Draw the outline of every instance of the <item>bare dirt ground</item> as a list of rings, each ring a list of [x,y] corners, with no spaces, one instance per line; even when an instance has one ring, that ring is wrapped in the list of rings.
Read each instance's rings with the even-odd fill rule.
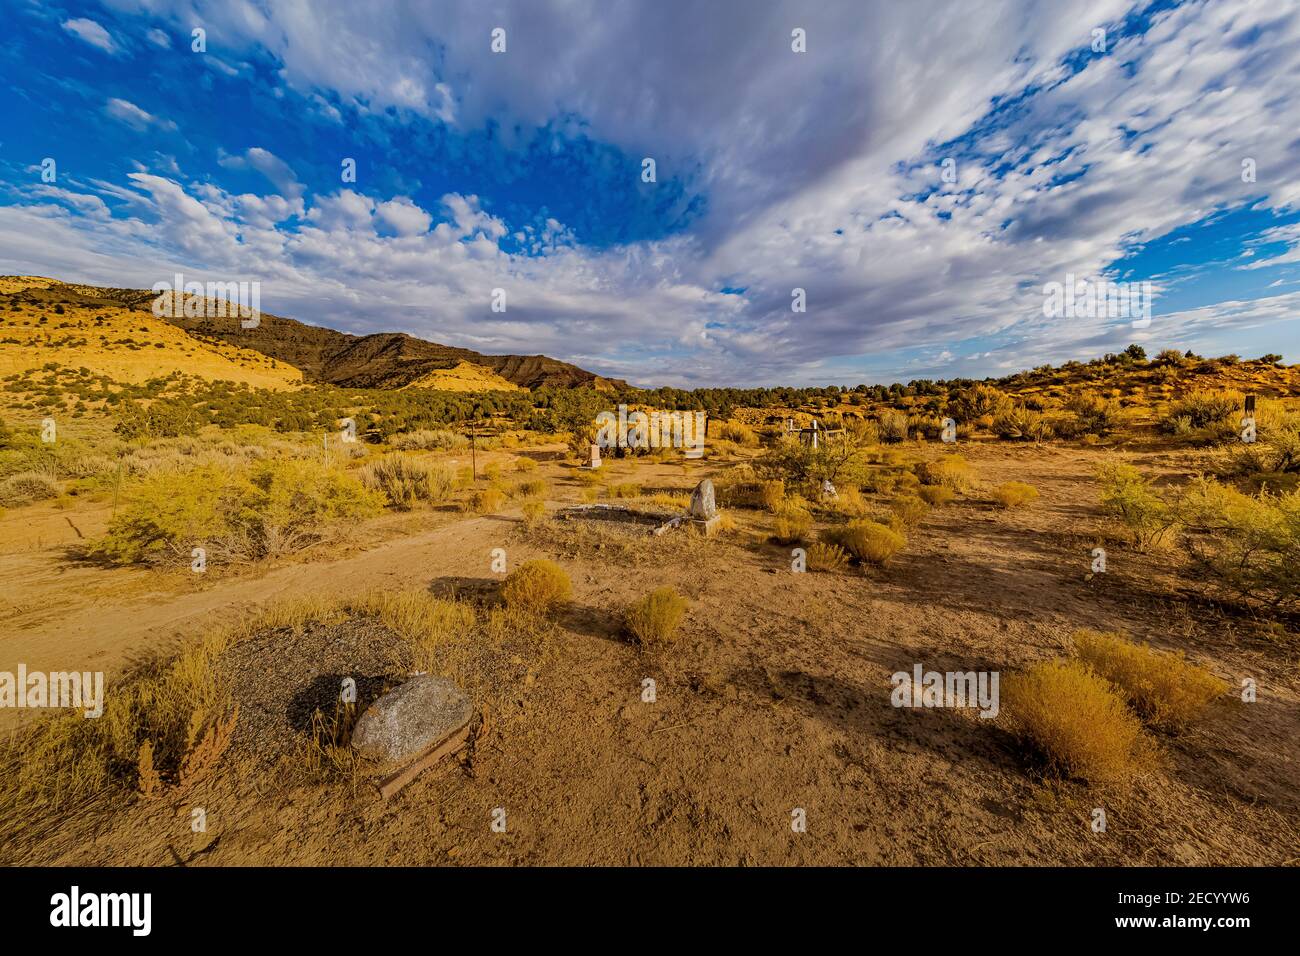
[[[351,545],[260,573],[193,582],[69,561],[77,535],[99,533],[107,513],[27,509],[21,529],[6,515],[0,569],[5,605],[0,668],[100,667],[112,675],[145,654],[288,597],[410,587],[490,593],[501,576],[490,572],[491,549],[505,547],[511,567],[532,557],[552,557],[573,577],[574,602],[544,642],[486,648],[462,676],[485,718],[471,750],[423,774],[386,805],[365,785],[314,782],[270,771],[272,746],[244,736],[225,769],[177,803],[106,797],[56,819],[27,820],[0,844],[0,862],[28,864],[846,864],[1279,865],[1300,862],[1300,679],[1294,634],[1282,637],[1185,589],[1174,554],[1141,555],[1110,543],[1109,573],[1086,580],[1090,549],[1103,540],[1092,470],[1104,453],[1090,448],[988,446],[967,449],[982,486],[1014,478],[1035,484],[1043,497],[1024,511],[997,511],[979,490],[929,515],[888,568],[838,574],[790,573],[790,549],[758,540],[764,518],[738,511],[739,531],[720,539],[666,538],[650,544],[560,523],[527,533],[513,513],[481,517],[435,512],[382,522]],[[1258,703],[1222,702],[1205,722],[1178,737],[1160,736],[1161,757],[1124,793],[1042,781],[1036,766],[999,724],[966,711],[894,709],[889,674],[920,663],[930,670],[1007,670],[1068,651],[1070,633],[1081,627],[1124,631],[1161,649],[1182,649],[1236,686],[1247,676],[1259,682]],[[253,686],[266,669],[291,700],[324,678],[355,672],[377,680],[400,666],[384,633],[345,625],[343,629],[266,635],[231,659]],[[619,610],[661,584],[674,586],[692,602],[677,643],[659,654],[643,652],[620,635]],[[652,486],[687,488],[710,469],[616,462],[612,469]],[[546,463],[556,499],[577,500],[573,470]],[[191,833],[192,808],[206,810],[207,833]],[[1089,828],[1096,806],[1108,813],[1104,835]],[[641,702],[644,678],[656,681],[656,702]],[[1148,470],[1170,465],[1154,453],[1137,459]],[[806,833],[790,827],[795,808],[806,811]],[[506,813],[505,833],[491,827],[497,808]]]

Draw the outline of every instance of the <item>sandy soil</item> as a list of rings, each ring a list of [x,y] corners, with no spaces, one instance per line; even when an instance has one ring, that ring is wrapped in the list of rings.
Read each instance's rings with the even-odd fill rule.
[[[491,592],[490,551],[506,547],[511,565],[540,555],[558,560],[574,579],[574,603],[545,642],[486,648],[462,676],[485,718],[471,750],[422,775],[387,805],[364,786],[322,785],[266,772],[272,756],[247,739],[225,769],[179,804],[102,799],[60,819],[29,821],[0,846],[0,861],[12,863],[256,864],[1295,864],[1300,858],[1300,680],[1294,636],[1282,638],[1181,588],[1175,555],[1140,555],[1111,544],[1108,574],[1087,579],[1089,550],[1102,539],[1091,472],[1102,452],[1086,448],[989,446],[968,450],[982,485],[1015,478],[1037,485],[1043,498],[1024,512],[996,511],[979,492],[930,514],[897,560],[886,569],[836,574],[791,574],[789,549],[758,541],[755,517],[739,511],[741,529],[727,538],[628,542],[561,524],[526,533],[513,513],[481,518],[431,512],[382,523],[347,548],[254,575],[194,582],[69,562],[66,550],[77,542],[68,516],[90,537],[106,515],[26,509],[21,535],[12,514],[4,518],[0,578],[6,602],[0,668],[96,665],[114,674],[140,655],[288,596],[410,586]],[[1127,793],[1048,783],[1000,725],[967,711],[894,709],[888,675],[919,663],[932,670],[1004,670],[1068,651],[1070,633],[1080,627],[1120,631],[1205,662],[1235,686],[1248,675],[1260,684],[1257,704],[1225,703],[1192,732],[1160,739],[1161,756]],[[294,653],[304,665],[283,671],[285,699],[352,669],[380,681],[402,665],[383,633],[355,629],[334,633],[274,634],[242,666]],[[675,648],[655,655],[631,645],[619,634],[618,609],[663,583],[677,587],[692,603]],[[644,465],[635,474],[646,486],[690,486],[678,467]],[[547,464],[558,497],[578,497],[572,471]],[[194,806],[207,812],[207,833],[189,830]],[[1107,833],[1089,829],[1094,807],[1107,810]],[[644,678],[656,681],[656,702],[640,700]],[[807,832],[792,832],[795,808],[806,811]],[[491,828],[496,807],[506,811],[506,832]],[[1159,470],[1170,462],[1147,454],[1138,463]]]

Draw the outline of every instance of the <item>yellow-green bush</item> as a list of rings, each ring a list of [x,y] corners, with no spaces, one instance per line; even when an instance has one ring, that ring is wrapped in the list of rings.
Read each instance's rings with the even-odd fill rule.
[[[455,483],[454,471],[450,465],[433,462],[426,458],[399,452],[384,456],[363,466],[358,475],[365,486],[384,494],[392,506],[401,510],[408,510],[420,502],[436,502],[444,500],[450,494]]]
[[[1103,511],[1123,523],[1138,549],[1145,549],[1159,544],[1176,523],[1175,511],[1154,488],[1150,481],[1134,466],[1121,462],[1107,462],[1097,468],[1097,478],[1101,488],[1101,500]]]
[[[535,526],[545,518],[546,512],[545,502],[539,499],[529,499],[524,502],[522,506],[522,516],[525,524],[531,527]]]
[[[961,454],[948,454],[935,459],[917,464],[915,474],[923,486],[940,486],[949,488],[956,492],[964,492],[970,487],[972,470],[968,461]]]
[[[792,502],[787,502],[777,510],[772,539],[782,544],[794,544],[805,540],[811,532],[814,520],[808,510]]]
[[[993,500],[1002,507],[1006,509],[1018,508],[1038,498],[1040,494],[1033,486],[1023,482],[1015,481],[1008,481],[996,487],[992,493]]]
[[[484,515],[497,513],[504,504],[506,496],[503,491],[495,487],[491,487],[476,491],[470,496],[468,506],[470,511]]]
[[[1020,739],[1033,746],[1056,772],[1096,783],[1123,783],[1137,771],[1145,746],[1141,724],[1108,682],[1076,660],[1042,662],[1002,679],[1001,700],[1003,717]]]
[[[384,498],[348,474],[308,460],[265,460],[241,469],[208,466],[185,472],[161,472],[127,488],[123,505],[110,521],[107,534],[92,547],[93,552],[119,563],[190,563],[192,548],[205,547],[209,559],[255,560],[302,548],[380,510]]]
[[[929,511],[929,505],[919,497],[906,495],[895,498],[890,504],[890,509],[893,515],[897,517],[903,528],[908,529],[916,527]]]
[[[502,585],[502,597],[508,607],[536,614],[546,614],[570,600],[572,591],[570,579],[566,572],[555,563],[545,559],[536,559],[525,562],[508,575]]]
[[[946,505],[955,499],[955,493],[949,486],[939,485],[923,486],[918,489],[918,496],[928,504],[935,507]]]
[[[859,561],[882,565],[906,545],[906,538],[901,532],[867,519],[858,519],[841,527],[828,530],[826,537],[829,542],[840,546]]]
[[[681,620],[689,604],[672,587],[661,587],[628,607],[624,615],[625,625],[630,634],[643,645],[654,645],[665,644],[673,640]]]
[[[1083,630],[1073,635],[1078,658],[1123,693],[1143,720],[1155,727],[1168,730],[1181,729],[1201,717],[1212,702],[1227,691],[1228,685],[1205,667],[1188,662],[1181,654],[1162,653],[1126,640],[1121,635]]]
[[[811,571],[839,572],[845,568],[849,560],[849,554],[841,547],[833,543],[825,542],[814,542],[807,548],[806,567]]]

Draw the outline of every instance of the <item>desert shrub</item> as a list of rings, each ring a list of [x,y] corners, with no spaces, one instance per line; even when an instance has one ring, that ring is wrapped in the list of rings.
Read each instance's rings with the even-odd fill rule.
[[[642,493],[641,485],[633,482],[611,484],[607,489],[607,494],[610,499],[628,499],[640,497]]]
[[[207,466],[185,472],[163,472],[146,478],[123,493],[127,503],[111,518],[107,534],[92,546],[91,552],[120,563],[189,563],[193,547],[206,547],[209,559],[256,560],[305,548],[380,510],[383,498],[350,475],[312,462],[293,460],[265,460],[242,469]]]
[[[856,559],[862,562],[883,565],[906,545],[906,538],[902,533],[877,522],[866,519],[859,519],[840,527],[828,530],[825,536],[828,541],[843,548]]]
[[[1154,727],[1167,730],[1177,730],[1200,718],[1212,702],[1227,691],[1228,685],[1205,667],[1188,662],[1181,654],[1162,653],[1128,641],[1119,635],[1083,630],[1073,635],[1078,658],[1123,693],[1143,720]]]
[[[886,468],[872,468],[865,477],[862,486],[865,490],[878,494],[889,494],[893,492],[898,483],[899,472]]]
[[[515,486],[513,494],[520,497],[545,497],[549,489],[549,485],[544,479],[532,479],[526,481],[520,482]]]
[[[1052,771],[1096,783],[1123,783],[1137,771],[1144,747],[1141,724],[1108,682],[1077,661],[1051,661],[1038,663],[1019,673],[1008,675],[1002,682],[1001,701],[1004,716],[1014,733],[1045,757]]]
[[[719,438],[732,442],[744,447],[757,447],[759,443],[759,437],[752,427],[743,423],[731,421],[723,421],[719,427]]]
[[[908,417],[904,412],[886,408],[879,413],[876,424],[879,441],[886,443],[898,443],[906,440],[908,433]]]
[[[836,496],[828,502],[829,508],[833,511],[851,518],[867,516],[869,509],[868,503],[858,488],[850,485],[837,490]]]
[[[890,502],[891,513],[896,516],[903,527],[909,529],[916,527],[929,511],[929,505],[919,497],[904,495],[896,498]]]
[[[545,615],[570,600],[572,591],[570,579],[566,572],[553,562],[543,559],[534,559],[526,562],[510,573],[502,584],[501,593],[507,607],[541,615]]]
[[[453,450],[468,447],[469,441],[467,437],[456,432],[444,429],[427,429],[398,434],[389,439],[390,445],[399,451],[432,450]]]
[[[965,492],[971,486],[971,466],[965,458],[958,454],[951,454],[917,464],[915,475],[923,486],[941,486],[949,488],[956,492]]]
[[[469,511],[482,515],[493,514],[500,510],[504,504],[506,496],[501,489],[494,487],[485,488],[472,493],[468,502]]]
[[[528,527],[533,527],[543,520],[546,514],[546,509],[545,502],[539,499],[529,499],[524,502],[522,508],[522,516],[525,523]]]
[[[60,490],[59,483],[48,473],[36,471],[26,471],[9,476],[0,482],[0,506],[15,507],[42,500],[57,497]]]
[[[1072,414],[1073,418],[1056,422],[1053,427],[1063,438],[1074,438],[1083,435],[1107,436],[1119,426],[1122,416],[1119,404],[1113,400],[1105,399],[1089,393],[1077,393],[1068,400],[1064,408]]]
[[[1265,493],[1253,496],[1207,479],[1197,479],[1189,488],[1178,508],[1179,517],[1188,531],[1186,539],[1193,558],[1239,595],[1274,605],[1290,604],[1300,597],[1300,492],[1275,495]]]
[[[1162,422],[1162,426],[1168,431],[1175,432],[1174,422],[1181,418],[1187,419],[1192,429],[1202,429],[1226,423],[1243,404],[1243,398],[1239,393],[1198,390],[1192,392],[1170,405]]]
[[[841,546],[828,542],[814,542],[807,548],[806,567],[811,571],[839,572],[845,568],[849,560],[849,554]]]
[[[997,486],[991,494],[995,502],[1005,509],[1018,508],[1038,498],[1040,494],[1033,486],[1023,482],[1015,481],[1009,481]]]
[[[954,500],[955,492],[949,487],[943,485],[921,486],[917,492],[921,500],[934,507],[943,506]]]
[[[949,404],[948,412],[957,422],[974,423],[984,420],[990,421],[1011,410],[1012,402],[1009,396],[993,386],[982,384],[975,384],[959,393]]]
[[[483,469],[483,475],[490,483],[495,484],[499,483],[502,471],[502,467],[500,462],[493,461],[486,464]]]
[[[1122,462],[1107,462],[1097,468],[1097,479],[1101,486],[1101,501],[1104,511],[1121,522],[1129,532],[1136,547],[1142,550],[1158,545],[1176,522],[1175,510],[1155,491],[1150,482],[1136,467]]]
[[[525,457],[519,457],[514,460],[514,468],[517,473],[529,473],[536,470],[538,466],[537,461],[531,458]]]
[[[624,620],[627,631],[642,645],[662,645],[672,641],[689,603],[670,587],[661,587],[629,606],[625,611]]]
[[[813,519],[808,510],[793,502],[786,502],[777,509],[772,539],[781,544],[795,544],[804,540],[812,533]]]
[[[992,426],[992,432],[1000,438],[1010,440],[1023,440],[1039,442],[1051,439],[1055,431],[1042,413],[1018,406],[995,417]]]
[[[384,456],[363,466],[359,473],[360,480],[366,487],[384,494],[392,506],[401,510],[408,510],[419,502],[436,502],[444,500],[451,492],[456,480],[451,467],[401,452]]]
[[[774,513],[778,511],[785,499],[785,485],[783,480],[776,479],[762,482],[759,491],[759,498],[764,508]]]

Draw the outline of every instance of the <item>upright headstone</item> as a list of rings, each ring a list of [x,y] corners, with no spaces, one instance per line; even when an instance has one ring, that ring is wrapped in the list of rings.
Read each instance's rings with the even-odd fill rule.
[[[721,519],[717,508],[714,487],[710,479],[702,479],[692,493],[688,510],[688,517],[692,525],[707,535],[712,534],[719,524]]]
[[[601,467],[601,461],[600,446],[593,442],[590,446],[590,460],[589,467],[592,469],[597,469]]]

